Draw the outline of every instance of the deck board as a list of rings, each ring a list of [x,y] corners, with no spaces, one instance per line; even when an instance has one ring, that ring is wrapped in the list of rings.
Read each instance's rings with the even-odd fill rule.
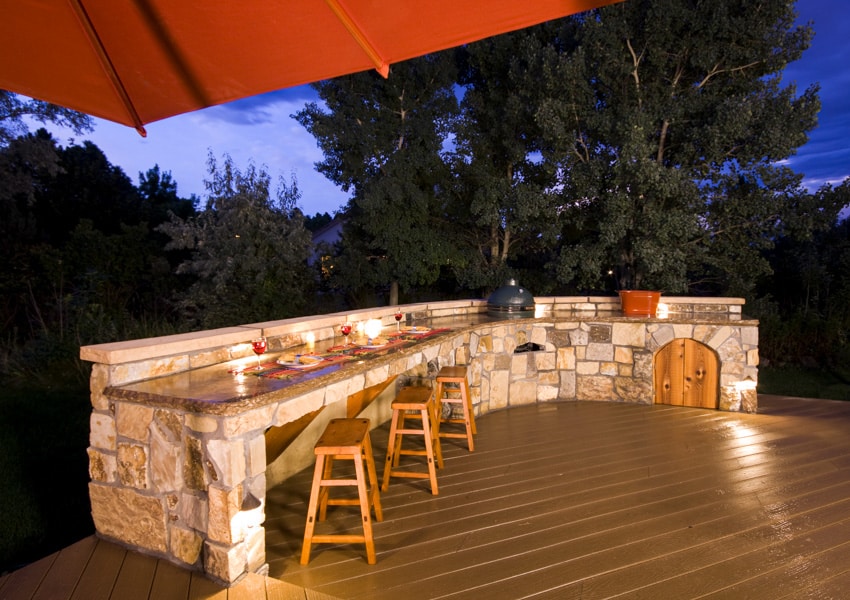
[[[843,403],[778,399],[763,415],[743,415],[677,407],[577,403],[520,408],[481,417],[475,453],[443,444],[447,467],[440,472],[440,496],[433,497],[409,484],[393,482],[382,498],[385,522],[375,524],[378,565],[367,566],[358,547],[318,545],[307,568],[293,560],[300,546],[305,497],[286,490],[270,490],[268,548],[272,576],[347,598],[593,598],[725,597],[776,598],[776,586],[748,587],[748,582],[777,580],[794,571],[793,562],[817,556],[838,582],[850,558],[830,549],[830,544],[843,549],[850,537],[842,521],[850,476],[846,430],[850,422],[850,406]],[[372,435],[379,464],[386,442],[379,429]],[[333,517],[337,527],[357,527],[354,517]],[[814,577],[793,580],[799,593],[814,584]],[[272,506],[287,506],[279,515]]]
[[[112,600],[235,600],[265,598],[276,600],[393,599],[499,599],[691,598],[767,600],[846,597],[850,578],[850,403],[760,396],[760,414],[748,415],[693,408],[596,403],[563,403],[512,408],[479,417],[475,452],[469,454],[461,440],[442,440],[446,467],[438,471],[440,495],[431,495],[426,481],[394,479],[381,498],[385,521],[374,523],[378,563],[367,565],[363,545],[315,544],[308,566],[299,564],[311,468],[267,491],[265,528],[270,577],[251,575],[229,589],[167,562],[132,552],[93,536],[0,579],[0,600],[73,597]],[[332,506],[326,528],[357,531],[361,523],[356,509]],[[381,426],[372,435],[380,477],[386,448],[387,426]]]

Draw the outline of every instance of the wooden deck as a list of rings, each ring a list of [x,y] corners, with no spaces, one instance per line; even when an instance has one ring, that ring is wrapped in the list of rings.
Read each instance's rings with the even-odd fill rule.
[[[61,598],[101,599],[238,598],[360,599],[519,598],[587,599],[602,598],[746,598],[751,599],[846,598],[850,583],[850,403],[761,396],[759,415],[746,415],[691,408],[598,403],[563,403],[513,408],[480,417],[475,453],[468,453],[459,440],[444,440],[445,468],[439,472],[440,496],[429,494],[426,480],[394,480],[382,498],[384,521],[375,524],[378,564],[367,566],[363,546],[316,545],[308,566],[298,564],[311,473],[304,472],[268,492],[266,529],[270,577],[252,576],[233,588],[221,589],[198,575],[91,538],[0,579],[0,599]],[[356,509],[332,507],[327,525],[337,529],[360,526]],[[382,426],[372,434],[380,475],[388,430]]]

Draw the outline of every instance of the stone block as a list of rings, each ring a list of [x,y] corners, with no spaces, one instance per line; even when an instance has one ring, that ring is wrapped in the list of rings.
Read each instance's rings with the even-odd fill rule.
[[[509,383],[510,379],[508,370],[498,370],[490,373],[490,401],[489,405],[491,410],[501,409],[508,406],[509,390],[510,392]]]
[[[734,385],[722,385],[720,391],[720,395],[718,408],[721,410],[737,412],[741,411],[741,397],[736,386]]]
[[[569,335],[570,345],[577,346],[583,346],[587,344],[589,336],[587,331],[580,329],[573,329],[575,330],[570,330]]]
[[[599,373],[599,363],[594,361],[579,361],[576,366],[576,373],[581,376],[586,375],[595,375]]]
[[[576,382],[576,397],[578,400],[599,401],[611,401],[617,399],[614,392],[613,381],[612,377],[579,375]]]
[[[633,353],[633,361],[634,369],[632,375],[633,377],[643,379],[651,379],[653,375],[653,354],[649,351],[635,350]]]
[[[211,477],[222,485],[228,487],[232,487],[242,482],[246,477],[246,466],[245,445],[241,438],[222,440],[208,440],[206,447],[207,455],[217,475]]]
[[[184,445],[183,458],[183,479],[186,485],[189,489],[200,490],[206,489],[206,477],[204,469],[204,456],[201,441],[195,437],[186,436],[183,441]]]
[[[183,484],[182,476],[181,449],[182,445],[177,441],[170,440],[169,431],[161,427],[156,420],[151,428],[150,455],[151,481],[154,489],[163,492],[178,490],[182,488]]]
[[[574,347],[566,347],[557,349],[557,368],[561,370],[574,370],[576,367],[576,352]]]
[[[201,532],[206,532],[208,527],[208,502],[206,498],[196,494],[182,493],[178,502],[177,511],[179,519],[187,526]]]
[[[646,341],[646,325],[643,323],[635,323],[625,322],[623,323],[614,323],[612,329],[612,343],[617,346],[627,346],[644,348]]]
[[[599,373],[602,375],[615,376],[619,374],[618,364],[614,362],[602,362],[599,366]]]
[[[557,361],[556,352],[537,352],[533,354],[536,368],[539,371],[547,371],[556,369],[556,363]]]
[[[675,339],[675,333],[673,327],[669,325],[663,325],[656,330],[652,335],[653,349],[661,348],[671,342]]]
[[[734,332],[733,328],[726,326],[721,326],[715,330],[708,340],[707,345],[713,348],[719,348],[732,336]]]
[[[242,529],[233,521],[241,509],[243,490],[241,485],[235,488],[227,489],[212,485],[208,489],[209,509],[208,516],[208,539],[228,545],[241,542]]]
[[[245,442],[247,446],[247,458],[246,473],[248,477],[254,477],[265,472],[266,468],[266,450],[264,437],[259,435],[250,438]]]
[[[164,409],[157,409],[154,414],[154,424],[159,427],[162,433],[167,435],[169,441],[177,442],[181,441],[183,425],[181,416],[173,411]]]
[[[215,417],[190,413],[187,413],[185,419],[186,427],[197,433],[214,433],[218,431],[219,425],[219,420]]]
[[[559,371],[552,369],[554,370],[540,371],[539,370],[537,379],[539,384],[544,385],[551,385],[557,387],[560,381],[559,376]]]
[[[557,400],[559,396],[559,390],[558,386],[546,385],[538,385],[537,392],[537,400],[540,402],[549,402]]]
[[[270,424],[280,426],[290,422],[295,421],[302,416],[320,409],[324,404],[324,389],[316,389],[316,390],[292,399],[278,405],[277,411],[273,420]]]
[[[272,421],[276,409],[275,405],[268,405],[234,416],[224,418],[222,422],[222,437],[229,438],[240,436],[253,431],[264,431]],[[363,383],[363,376],[354,379],[358,379],[361,387]],[[345,398],[349,394],[345,394],[342,398]]]
[[[117,468],[118,478],[122,485],[133,488],[140,489],[146,489],[150,487],[148,476],[147,457],[146,447],[135,444],[119,443],[117,449]]]
[[[204,571],[212,578],[227,583],[233,583],[247,572],[247,549],[244,544],[233,546],[217,544],[206,540],[204,547]]]
[[[586,348],[585,359],[595,361],[611,361],[614,357],[614,346],[609,343],[602,343],[590,342]]]
[[[747,346],[758,346],[759,340],[759,332],[758,327],[740,327],[740,338],[742,343]]]
[[[576,373],[573,369],[572,371],[560,371],[560,376],[559,399],[564,400],[575,400],[577,397],[577,378]]]
[[[752,349],[747,351],[746,356],[746,364],[749,366],[759,366],[759,353],[758,349]]]
[[[515,406],[531,404],[537,402],[537,384],[535,381],[523,380],[521,381],[515,381],[510,384],[510,397],[509,402],[510,406]]]
[[[120,364],[111,366],[110,383],[114,386],[124,385],[133,382],[163,376],[188,370],[190,366],[188,355],[180,355]]]
[[[117,438],[115,424],[112,414],[106,413],[93,412],[90,417],[90,445],[103,450],[108,450],[115,451],[117,447]]]
[[[620,363],[627,364],[631,364],[633,361],[633,352],[632,348],[628,347],[619,346],[615,346],[614,353],[614,361]]]
[[[148,429],[153,419],[154,412],[153,408],[137,404],[133,404],[125,402],[117,402],[115,422],[118,435],[135,440],[145,442],[148,438]]]
[[[588,344],[610,344],[612,341],[612,329],[611,325],[593,324],[589,326],[588,333]]]
[[[170,531],[171,535],[170,546],[170,553],[179,561],[191,566],[196,566],[199,562],[203,545],[203,539],[193,530],[172,526]]]
[[[258,527],[251,530],[246,536],[245,542],[247,557],[247,568],[249,572],[260,572],[266,564],[265,541],[265,531],[263,527]]]
[[[115,455],[105,453],[95,448],[89,447],[87,450],[89,458],[89,473],[90,477],[93,481],[105,483],[114,483],[117,479],[117,460]]]
[[[653,404],[652,387],[652,380],[638,379],[630,377],[618,377],[613,379],[616,397],[623,401],[646,404]]]
[[[531,342],[536,344],[543,345],[547,344],[547,331],[545,327],[538,327],[532,327],[531,338]]]
[[[167,549],[167,521],[164,500],[158,497],[145,495],[136,490],[89,483],[89,491],[92,508],[92,515],[96,530],[104,536],[157,553],[165,553]]]
[[[510,370],[513,378],[520,377],[525,377],[529,371],[529,359],[532,355],[529,353],[511,354],[511,363]]]

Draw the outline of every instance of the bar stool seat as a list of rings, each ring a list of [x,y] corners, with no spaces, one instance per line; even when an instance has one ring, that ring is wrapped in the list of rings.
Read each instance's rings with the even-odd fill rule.
[[[436,398],[435,412],[440,416],[440,425],[439,436],[445,438],[466,438],[469,452],[474,451],[474,436],[477,432],[467,377],[467,366],[443,366],[436,376],[435,394]],[[454,409],[447,417],[443,417],[442,404],[452,405],[452,410],[456,404],[461,408],[462,417],[453,417]],[[464,432],[460,432],[444,429],[443,424],[452,425],[464,425]]]
[[[382,521],[382,509],[379,496],[377,476],[369,433],[370,419],[332,419],[313,448],[316,458],[300,563],[305,566],[309,561],[312,543],[365,543],[368,564],[376,564],[376,558],[370,510],[374,509],[376,521]],[[360,506],[363,534],[315,534],[317,508],[319,521],[326,521],[328,505]],[[333,478],[333,463],[335,459],[354,460],[355,478]],[[358,490],[358,498],[330,498],[330,487],[353,486]]]
[[[437,417],[431,388],[423,386],[408,386],[401,388],[392,404],[392,415],[390,431],[387,446],[387,453],[381,489],[386,492],[391,477],[429,479],[432,495],[438,495],[438,487],[435,466],[444,467],[439,438],[439,421]],[[426,456],[428,472],[406,470],[411,467],[405,464],[405,470],[400,469],[400,459],[402,455]],[[402,443],[405,434],[423,436],[425,449],[404,449]],[[406,417],[421,420],[421,428],[412,428],[404,426]]]

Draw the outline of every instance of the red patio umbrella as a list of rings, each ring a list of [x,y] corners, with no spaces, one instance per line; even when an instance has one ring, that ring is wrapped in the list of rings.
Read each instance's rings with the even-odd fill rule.
[[[270,91],[374,68],[386,76],[392,63],[609,4],[617,0],[4,0],[0,18],[0,88],[60,105],[136,128],[144,136],[144,124],[174,115]]]

